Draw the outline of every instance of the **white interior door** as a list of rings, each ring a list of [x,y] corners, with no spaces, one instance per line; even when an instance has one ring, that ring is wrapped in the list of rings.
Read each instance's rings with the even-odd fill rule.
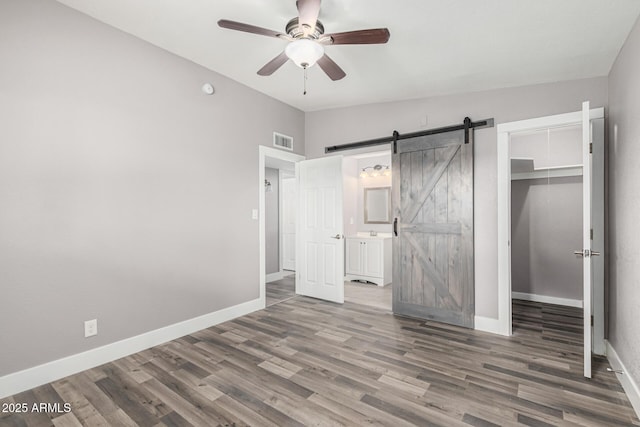
[[[583,159],[583,298],[584,358],[584,376],[591,379],[591,360],[592,338],[592,270],[591,257],[593,253],[591,249],[591,231],[592,227],[591,208],[591,200],[592,196],[591,187],[591,154],[590,145],[591,141],[590,122],[590,114],[589,101],[583,103],[582,108],[582,137]]]
[[[591,258],[592,274],[592,313],[594,320],[592,328],[592,353],[605,356],[606,350],[604,335],[605,328],[604,283],[604,254],[598,256],[596,255],[605,249],[605,242],[604,235],[605,223],[604,214],[605,210],[604,203],[605,182],[604,177],[604,156],[605,152],[604,141],[604,118],[594,118],[592,110],[591,117],[591,166],[590,170],[591,176],[591,221],[592,231],[591,242],[592,254]]]
[[[295,270],[295,256],[296,214],[297,205],[296,186],[296,180],[293,176],[292,178],[283,178],[281,190],[282,198],[282,242],[281,246],[282,262],[282,268],[286,270]]]
[[[296,293],[303,295],[339,303],[344,303],[344,253],[342,156],[336,156],[303,161],[296,164],[298,179],[298,201],[297,256]]]

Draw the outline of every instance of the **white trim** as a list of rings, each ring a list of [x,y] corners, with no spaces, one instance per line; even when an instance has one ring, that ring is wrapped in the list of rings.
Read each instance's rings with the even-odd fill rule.
[[[261,308],[266,307],[266,267],[265,238],[265,193],[264,189],[265,169],[265,163],[267,157],[281,160],[296,164],[306,158],[297,154],[284,151],[275,148],[259,145],[259,168],[258,172],[259,176],[258,184],[259,200],[259,285],[259,299],[262,305]],[[297,166],[296,168],[296,177],[297,175]]]
[[[158,329],[80,353],[0,377],[0,399],[46,384],[77,373],[118,359],[195,332],[230,320],[264,308],[260,300],[256,299]]]
[[[512,298],[515,299],[530,301],[545,303],[559,305],[580,308],[584,307],[582,300],[571,299],[556,297],[535,294],[516,292],[512,292]]]
[[[511,250],[510,246],[511,230],[511,211],[510,207],[511,181],[511,169],[510,152],[509,133],[503,130],[504,125],[500,123],[497,127],[497,185],[498,189],[497,196],[497,227],[498,283],[498,319],[500,323],[499,329],[503,335],[510,336],[512,332],[511,275]]]
[[[610,363],[613,370],[622,371],[622,374],[616,374],[637,416],[640,417],[640,389],[638,385],[630,375],[614,348],[608,340],[605,340],[606,348],[606,356]]]
[[[577,111],[575,112],[523,120],[499,124],[498,132],[516,133],[514,132],[526,132],[542,128],[549,128],[569,126],[575,124],[582,124],[582,111]],[[590,110],[590,120],[604,118],[604,107],[596,108]]]
[[[485,317],[476,315],[474,318],[474,329],[480,331],[492,333],[506,336],[510,336],[503,328],[503,326],[499,320],[499,319]]]
[[[280,269],[280,271],[272,273],[267,274],[265,275],[265,279],[266,283],[274,281],[280,280],[285,277],[284,271]]]

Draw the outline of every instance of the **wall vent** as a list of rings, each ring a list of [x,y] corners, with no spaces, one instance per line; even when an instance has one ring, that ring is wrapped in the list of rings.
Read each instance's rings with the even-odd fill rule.
[[[275,132],[273,134],[273,146],[283,148],[292,151],[293,149],[293,138],[289,136]]]

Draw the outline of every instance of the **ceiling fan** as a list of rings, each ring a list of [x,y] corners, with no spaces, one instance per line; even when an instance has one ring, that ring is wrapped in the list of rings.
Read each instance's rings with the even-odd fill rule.
[[[306,70],[317,62],[321,69],[334,81],[342,79],[347,74],[324,52],[324,46],[329,45],[354,44],[383,44],[389,40],[390,34],[388,28],[371,29],[325,34],[323,25],[318,19],[321,0],[298,0],[296,3],[299,15],[288,22],[283,33],[243,23],[223,19],[218,21],[219,27],[255,34],[278,38],[289,42],[284,51],[263,66],[257,73],[262,76],[270,76],[290,58],[298,66]]]

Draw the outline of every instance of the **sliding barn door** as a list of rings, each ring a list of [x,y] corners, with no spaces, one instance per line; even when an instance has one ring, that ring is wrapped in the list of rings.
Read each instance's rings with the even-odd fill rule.
[[[392,162],[393,178],[392,200],[394,217],[393,258],[393,310],[395,314],[432,320],[472,328],[474,323],[473,240],[473,168],[472,143],[464,144],[464,130],[398,141]]]

